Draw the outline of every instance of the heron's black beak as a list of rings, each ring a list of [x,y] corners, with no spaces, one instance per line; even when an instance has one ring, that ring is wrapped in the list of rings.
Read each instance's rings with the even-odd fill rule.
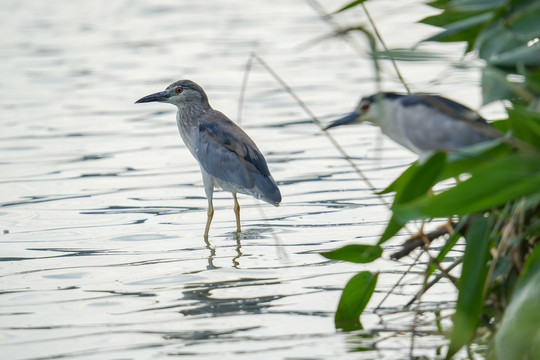
[[[361,114],[356,111],[349,114],[342,118],[335,121],[323,129],[325,130],[338,126],[352,124],[358,122],[359,118]]]
[[[165,102],[169,99],[170,95],[167,91],[163,91],[161,92],[156,93],[149,95],[148,95],[140,99],[135,102],[137,105],[137,103],[158,102]]]

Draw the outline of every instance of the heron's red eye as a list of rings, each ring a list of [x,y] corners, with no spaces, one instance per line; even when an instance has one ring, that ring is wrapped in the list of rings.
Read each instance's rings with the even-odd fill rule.
[[[367,111],[369,109],[370,105],[371,104],[365,103],[367,104],[363,104],[361,108],[363,111]]]
[[[183,92],[183,88],[181,87],[177,87],[175,90],[176,93],[179,94]]]

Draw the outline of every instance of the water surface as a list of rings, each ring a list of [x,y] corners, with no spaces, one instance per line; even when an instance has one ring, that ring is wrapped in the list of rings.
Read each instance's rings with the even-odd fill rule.
[[[410,328],[411,314],[384,315],[385,323],[372,311],[407,266],[406,262],[383,261],[367,266],[328,261],[317,253],[351,243],[375,243],[390,214],[383,202],[361,179],[295,101],[259,63],[252,64],[242,116],[242,125],[262,150],[284,197],[278,209],[241,195],[243,233],[236,234],[230,194],[217,191],[214,202],[216,210],[208,242],[203,239],[207,204],[197,163],[182,144],[176,128],[173,106],[162,104],[133,105],[135,100],[184,77],[203,85],[213,106],[236,120],[239,95],[248,55],[254,50],[279,73],[324,123],[351,109],[359,98],[377,89],[365,42],[360,35],[356,40],[367,53],[360,53],[338,38],[305,47],[310,41],[332,31],[307,2],[275,1],[53,1],[3,1],[0,6],[1,49],[0,220],[0,350],[6,359],[148,359],[186,356],[201,359],[330,359],[393,359],[413,355],[435,357],[443,338],[428,333],[411,348],[410,335],[395,330]],[[332,132],[379,191],[415,157],[379,135],[378,129],[366,125]],[[373,339],[335,331],[332,318],[343,286],[352,275],[366,269],[382,271],[380,286],[364,319],[367,328],[387,329]],[[418,1],[379,1],[368,4],[389,45],[407,47],[436,30],[412,23],[431,11]],[[476,108],[480,100],[474,77],[464,70],[449,70],[445,63],[404,64],[402,70],[414,89],[441,92]],[[382,306],[390,313],[409,300],[423,279],[414,276]],[[336,18],[343,25],[367,21],[359,9]],[[403,90],[390,67],[386,67],[384,85],[389,90]],[[453,299],[452,287],[443,287],[425,301]],[[333,1],[321,3],[329,11],[336,9]],[[390,253],[400,242],[396,241],[387,246]],[[460,54],[457,46],[448,55]]]

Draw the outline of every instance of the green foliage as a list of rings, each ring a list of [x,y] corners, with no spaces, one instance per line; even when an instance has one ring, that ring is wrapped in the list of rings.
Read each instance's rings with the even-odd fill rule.
[[[416,219],[426,219],[438,217],[447,217],[455,215],[464,215],[483,212],[519,198],[537,193],[540,189],[540,157],[536,154],[514,154],[490,163],[471,171],[471,177],[465,181],[458,184],[451,188],[436,195],[427,194],[405,204],[394,204],[392,209],[395,216],[404,223]]]
[[[425,194],[429,191],[435,182],[442,170],[446,156],[443,152],[438,152],[431,157],[424,163],[415,162],[400,178],[400,182],[394,182],[390,187],[396,191],[394,199],[394,205],[404,204]],[[380,245],[396,234],[406,223],[394,214],[391,219],[385,231],[379,241]]]
[[[329,259],[336,260],[340,260],[347,261],[355,263],[368,263],[373,261],[379,258],[382,254],[382,249],[380,246],[360,245],[347,245],[341,248],[332,251],[320,253],[325,257]]]
[[[540,113],[520,106],[516,106],[512,109],[508,109],[509,121],[513,136],[535,147],[540,149]]]
[[[465,237],[467,240],[465,253],[463,259],[463,266],[458,288],[459,292],[454,319],[454,328],[452,332],[449,349],[446,358],[449,359],[464,345],[471,341],[475,333],[477,325],[482,315],[484,298],[484,288],[490,259],[489,252],[491,225],[490,219],[481,217],[473,220],[470,225]]]
[[[456,16],[452,13],[448,14],[449,19],[436,19],[440,22],[447,22],[444,26],[446,30],[426,40],[430,41],[451,42],[456,42],[463,41],[467,42],[467,51],[473,49],[474,45],[473,39],[477,37],[481,30],[484,23],[490,19],[489,13],[474,14],[473,16],[467,16],[471,14],[460,14],[461,21],[450,22]],[[425,19],[426,23],[433,22],[433,19]],[[441,13],[440,17],[443,17],[445,13]]]
[[[465,345],[473,341],[477,330],[489,323],[495,325],[486,328],[491,331],[500,326],[491,346],[491,356],[495,359],[540,358],[540,246],[540,169],[540,21],[540,2],[536,0],[435,0],[427,4],[442,11],[438,14],[425,18],[420,22],[441,28],[441,32],[425,41],[466,42],[466,50],[482,60],[481,87],[484,104],[503,100],[508,116],[493,123],[494,127],[505,134],[500,138],[451,153],[435,153],[423,162],[415,162],[408,168],[381,193],[394,193],[391,218],[377,246],[351,245],[323,254],[328,258],[363,263],[381,258],[380,245],[397,234],[410,220],[429,221],[434,218],[452,218],[460,224],[426,268],[426,279],[438,276],[453,279],[441,269],[443,260],[463,235],[466,246],[462,257],[454,263],[464,262],[458,282],[458,298],[455,309],[447,359],[451,358]],[[336,315],[336,328],[352,330],[361,328],[359,317],[373,292],[377,276],[363,271],[351,279],[345,288]],[[388,59],[400,61],[425,61],[431,54],[400,49],[377,52],[370,36],[375,62]],[[364,1],[352,1],[335,12],[341,12],[359,5]],[[449,186],[448,179],[465,179]]]
[[[538,20],[540,16],[540,2],[533,0],[451,0],[438,3],[435,7],[443,9],[443,13],[425,18],[420,22],[444,28],[444,30],[430,38],[426,41],[453,42],[467,42],[467,51],[474,51],[487,63],[482,73],[482,86],[484,98],[484,103],[505,99],[513,101],[531,103],[539,100],[538,81],[539,76],[537,70],[540,66],[540,43],[538,39],[540,32]]]
[[[540,247],[537,247],[528,259],[522,272],[512,299],[505,313],[504,318],[493,342],[493,353],[495,359],[503,360],[540,359],[540,327],[538,326],[540,319]]]
[[[339,13],[349,9],[357,6],[365,2],[367,0],[356,0],[351,2],[339,9],[334,12],[335,13]]]
[[[367,271],[364,271],[352,277],[348,282],[343,290],[338,306],[335,317],[335,327],[344,331],[349,331],[358,330],[363,328],[359,318],[370,299],[374,291],[377,281],[378,275],[372,273]]]

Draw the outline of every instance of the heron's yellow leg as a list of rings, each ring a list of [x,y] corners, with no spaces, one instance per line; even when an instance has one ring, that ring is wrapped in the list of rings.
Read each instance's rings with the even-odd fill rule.
[[[213,205],[211,200],[209,200],[208,210],[207,215],[207,221],[205,230],[204,237],[207,238],[209,233],[210,225],[212,221],[214,213],[214,210]]]
[[[241,232],[240,218],[240,206],[238,202],[236,193],[232,193],[232,194],[234,201],[234,210],[236,219],[237,231],[240,232]]]

